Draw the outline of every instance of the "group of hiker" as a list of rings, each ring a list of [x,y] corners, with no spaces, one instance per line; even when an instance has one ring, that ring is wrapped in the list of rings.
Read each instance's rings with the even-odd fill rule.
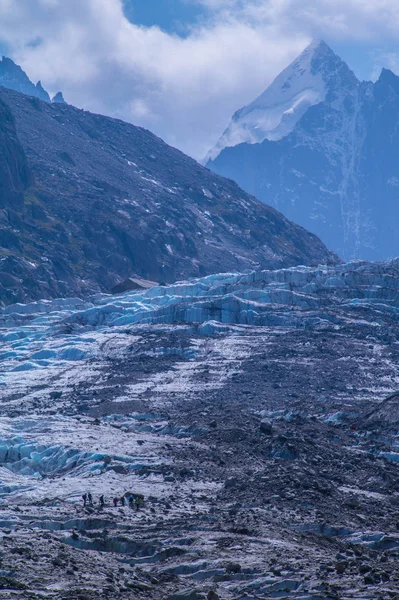
[[[114,497],[112,501],[114,507],[121,505],[122,507],[126,506],[127,501],[129,508],[139,511],[143,501],[143,497],[141,494],[137,494],[129,493],[131,494],[126,494],[120,497]],[[84,507],[89,506],[94,506],[93,495],[89,492],[82,495],[83,505]],[[99,498],[99,503],[100,507],[105,507],[105,499],[103,494]]]

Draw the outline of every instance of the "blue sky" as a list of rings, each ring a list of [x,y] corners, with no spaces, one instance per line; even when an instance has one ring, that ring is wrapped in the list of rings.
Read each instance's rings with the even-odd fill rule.
[[[375,79],[383,66],[399,73],[399,0],[0,0],[0,49],[20,64],[34,81],[41,80],[51,94],[62,90],[70,103],[85,109],[117,117],[148,128],[171,144],[200,160],[213,147],[237,110],[254,100],[271,82],[314,38],[323,39],[342,57],[361,79]]]
[[[156,25],[168,32],[184,36],[187,35],[187,31],[193,24],[206,15],[207,10],[197,2],[193,2],[182,0],[124,0],[125,6],[125,13],[131,21],[148,27]]]

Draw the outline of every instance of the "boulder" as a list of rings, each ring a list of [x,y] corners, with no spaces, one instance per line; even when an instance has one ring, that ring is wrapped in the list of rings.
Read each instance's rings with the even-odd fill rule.
[[[136,291],[149,289],[158,285],[156,282],[146,280],[138,278],[129,278],[118,284],[112,288],[111,293],[114,294],[124,293],[130,291]]]
[[[273,435],[273,427],[271,421],[267,420],[268,419],[263,419],[260,424],[260,432],[264,434],[269,436]]]
[[[237,574],[240,573],[242,568],[240,564],[238,563],[231,562],[227,564],[226,565],[226,572],[229,573]]]
[[[335,568],[336,572],[341,575],[344,574],[348,566],[347,562],[345,561],[340,561],[336,563]]]

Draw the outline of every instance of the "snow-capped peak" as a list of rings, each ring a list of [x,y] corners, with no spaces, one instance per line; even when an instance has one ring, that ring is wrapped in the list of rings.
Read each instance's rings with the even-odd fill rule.
[[[229,126],[215,147],[209,154],[208,159],[214,160],[224,148],[234,146],[243,143],[253,144],[262,142],[266,139],[273,141],[279,140],[291,133],[299,119],[305,114],[310,107],[324,101],[330,88],[330,81],[336,77],[339,72],[343,73],[353,83],[357,83],[356,78],[347,66],[329,47],[324,41],[315,40],[303,51],[297,59],[287,67],[255,101],[238,111],[234,116]]]

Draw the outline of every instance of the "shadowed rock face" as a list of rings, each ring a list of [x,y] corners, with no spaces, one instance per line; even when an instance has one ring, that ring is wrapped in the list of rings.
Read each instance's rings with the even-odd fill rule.
[[[0,146],[1,150],[0,155],[0,208],[8,207],[21,208],[24,200],[24,191],[33,183],[33,179],[27,163],[25,154],[17,136],[14,119],[8,107],[2,102],[0,102]]]
[[[247,269],[284,267],[301,264],[335,263],[338,259],[317,238],[244,192],[233,182],[217,176],[177,150],[170,147],[146,130],[109,118],[88,113],[61,103],[50,104],[0,87],[0,98],[14,117],[18,136],[37,184],[26,193],[23,207],[20,199],[3,218],[0,242],[0,286],[0,301],[7,303],[45,297],[83,295],[99,291],[109,291],[117,284],[132,276],[151,280],[168,282],[192,276]]]

